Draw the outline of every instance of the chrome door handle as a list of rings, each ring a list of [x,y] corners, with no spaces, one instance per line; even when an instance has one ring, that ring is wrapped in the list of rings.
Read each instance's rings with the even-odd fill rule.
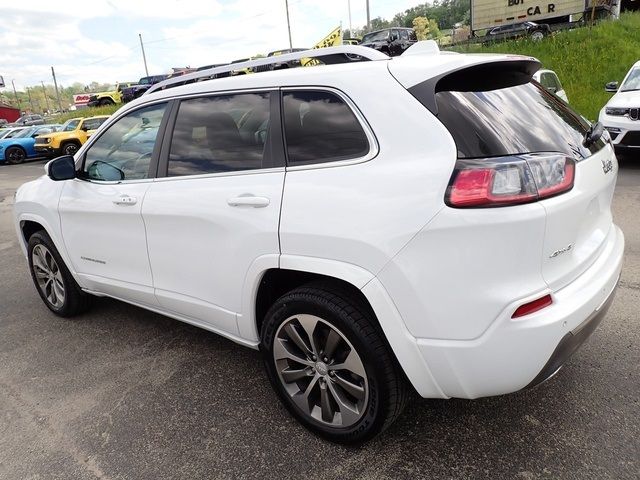
[[[114,199],[113,202],[114,204],[119,205],[134,205],[137,203],[137,199],[138,198],[127,195],[121,195]]]
[[[248,207],[261,208],[268,206],[270,202],[269,198],[249,195],[245,195],[247,196],[242,196],[230,198],[227,201],[228,205],[233,207],[248,206]]]

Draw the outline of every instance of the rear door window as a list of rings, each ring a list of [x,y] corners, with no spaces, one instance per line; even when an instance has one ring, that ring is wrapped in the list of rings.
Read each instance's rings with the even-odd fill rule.
[[[197,98],[181,101],[172,138],[168,166],[168,176],[177,176],[220,173],[267,168],[276,166],[265,153],[267,140],[269,136],[270,112],[269,93],[248,93],[244,94],[226,95]]]
[[[326,91],[309,91],[298,90],[285,92],[283,96],[283,105],[286,146],[289,166],[305,165],[358,158],[365,156],[369,151],[370,147],[366,134],[356,116],[349,106],[336,94]]]

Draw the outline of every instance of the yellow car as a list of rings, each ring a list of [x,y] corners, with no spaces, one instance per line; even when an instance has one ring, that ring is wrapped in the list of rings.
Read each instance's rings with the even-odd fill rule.
[[[78,150],[96,130],[96,129],[110,117],[106,115],[83,118],[77,118],[71,119],[64,123],[61,129],[57,132],[39,136],[35,139],[35,149],[37,153],[49,157],[53,157],[61,155],[74,155]]]

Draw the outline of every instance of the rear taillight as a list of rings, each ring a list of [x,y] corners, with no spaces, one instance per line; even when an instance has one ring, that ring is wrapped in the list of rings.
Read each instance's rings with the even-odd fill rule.
[[[459,208],[498,207],[528,203],[560,194],[569,191],[573,187],[575,170],[575,160],[562,154],[545,153],[543,154],[530,154],[483,159],[460,159],[457,163],[447,190],[445,201],[450,206]]]

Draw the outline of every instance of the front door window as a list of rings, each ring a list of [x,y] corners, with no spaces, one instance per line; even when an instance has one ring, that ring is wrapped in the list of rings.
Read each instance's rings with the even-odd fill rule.
[[[149,106],[134,111],[126,115],[110,126],[86,152],[83,170],[83,178],[99,181],[115,181],[144,179],[149,177],[151,160],[156,144],[156,139],[167,104],[163,103]]]

